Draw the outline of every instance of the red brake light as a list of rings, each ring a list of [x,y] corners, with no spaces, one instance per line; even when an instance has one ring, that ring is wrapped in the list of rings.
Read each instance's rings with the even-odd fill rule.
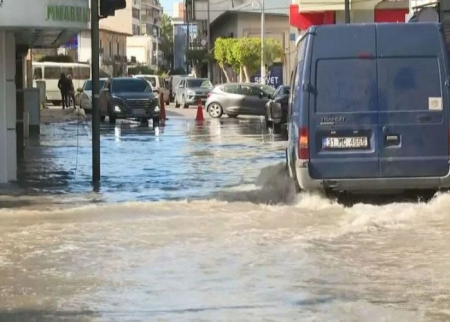
[[[310,155],[309,146],[309,133],[307,128],[301,128],[299,129],[298,148],[298,157],[303,160],[305,159],[309,159]]]
[[[358,58],[361,59],[368,59],[372,57],[372,55],[368,52],[362,52],[358,54]]]

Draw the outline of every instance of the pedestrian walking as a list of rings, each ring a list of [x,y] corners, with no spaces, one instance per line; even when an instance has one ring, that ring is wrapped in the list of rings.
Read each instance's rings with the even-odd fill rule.
[[[75,99],[75,90],[72,78],[72,75],[68,75],[67,81],[69,90],[69,97],[72,101],[73,102],[73,106],[74,110],[76,108]],[[70,104],[69,105],[70,107]]]
[[[61,73],[60,80],[59,78],[58,84],[58,88],[60,89],[62,100],[62,107],[64,110],[67,106],[68,108],[68,100],[69,88],[66,76],[64,73]]]

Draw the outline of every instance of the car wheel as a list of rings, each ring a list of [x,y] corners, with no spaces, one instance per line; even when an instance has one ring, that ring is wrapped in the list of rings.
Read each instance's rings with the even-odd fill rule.
[[[186,105],[185,96],[182,97],[182,104],[184,109],[189,108],[189,106],[187,103]]]
[[[175,102],[175,107],[178,108],[180,107],[180,104],[178,102],[176,96],[174,100]]]
[[[233,118],[237,118],[238,116],[238,114],[227,114],[228,117]]]
[[[213,118],[220,118],[223,114],[223,109],[221,105],[217,103],[212,103],[208,106],[207,110],[209,115]]]
[[[159,127],[160,121],[160,117],[158,116],[154,117],[153,118],[153,127]]]

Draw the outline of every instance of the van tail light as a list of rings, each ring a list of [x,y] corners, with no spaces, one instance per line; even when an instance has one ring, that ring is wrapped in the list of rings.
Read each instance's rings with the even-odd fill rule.
[[[301,128],[299,129],[298,148],[298,158],[303,160],[305,159],[309,159],[310,155],[309,144],[309,135],[308,128]]]

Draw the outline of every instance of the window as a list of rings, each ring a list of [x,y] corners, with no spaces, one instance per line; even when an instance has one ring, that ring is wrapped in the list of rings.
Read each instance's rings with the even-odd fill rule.
[[[117,93],[117,92],[130,93],[143,92],[147,92],[151,91],[150,83],[149,85],[145,80],[137,78],[130,78],[128,79],[122,79],[114,80],[113,85],[113,91]]]
[[[437,57],[429,58],[416,57],[412,58],[399,57],[397,58],[388,58],[378,59],[378,81],[381,88],[378,98],[379,110],[384,111],[429,111],[429,97],[442,97],[441,82],[441,77],[439,67],[439,62]]]
[[[258,88],[254,86],[246,85],[241,85],[240,92],[242,95],[249,96],[255,96],[257,97],[264,93]]]
[[[90,72],[90,68],[88,67],[76,67],[74,72],[73,77],[74,79],[83,80],[89,79],[91,77]]]
[[[132,8],[132,17],[136,19],[140,19],[140,10],[136,8]]]
[[[257,87],[264,92],[264,93],[273,95],[275,93],[275,89],[271,86],[267,85],[258,85]]]
[[[377,95],[376,62],[373,60],[350,58],[352,59],[327,59],[319,60],[317,64],[315,85],[316,97],[316,111],[320,113],[373,111],[377,109]]]
[[[60,67],[53,67],[49,66],[44,68],[44,78],[47,79],[59,79],[61,75],[62,72]]]
[[[283,95],[283,86],[279,86],[275,91],[272,96],[275,98],[280,97]]]
[[[42,68],[40,67],[37,67],[33,68],[33,73],[34,79],[42,79],[43,77]]]
[[[151,83],[152,87],[156,88],[156,78],[154,77],[144,77],[145,79]]]
[[[210,88],[213,86],[209,79],[188,79],[187,82],[187,87],[193,88],[195,87],[206,88]]]
[[[222,88],[223,91],[227,93],[238,94],[239,94],[239,86],[237,85],[224,85]]]
[[[86,81],[85,85],[84,90],[91,91],[92,89],[92,81],[90,80],[88,81]],[[99,88],[102,89],[105,83],[105,81],[103,80],[99,80]]]

